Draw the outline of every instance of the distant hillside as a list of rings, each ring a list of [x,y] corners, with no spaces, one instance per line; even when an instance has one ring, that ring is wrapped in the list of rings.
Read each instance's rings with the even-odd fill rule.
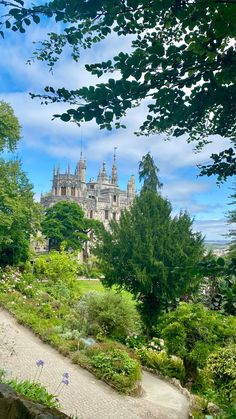
[[[229,242],[225,240],[219,240],[214,241],[206,240],[205,242],[205,246],[206,250],[211,250],[215,252],[215,251],[219,250],[220,252],[220,253],[228,248]]]

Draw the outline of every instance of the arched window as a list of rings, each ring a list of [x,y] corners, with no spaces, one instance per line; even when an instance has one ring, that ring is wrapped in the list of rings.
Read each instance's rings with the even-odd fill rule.
[[[109,211],[107,210],[105,210],[105,220],[108,220],[109,218]]]
[[[93,218],[93,212],[94,211],[90,210],[90,219]]]
[[[75,187],[71,187],[71,196],[75,196]]]

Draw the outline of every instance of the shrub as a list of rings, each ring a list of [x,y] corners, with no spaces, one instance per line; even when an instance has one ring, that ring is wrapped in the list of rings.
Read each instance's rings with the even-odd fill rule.
[[[91,366],[97,377],[103,379],[111,384],[119,391],[125,393],[129,393],[134,390],[137,385],[137,381],[141,379],[141,369],[138,361],[130,357],[126,350],[121,349],[122,345],[111,343],[96,345],[84,350],[84,354],[90,359]]]
[[[164,340],[168,354],[180,356],[183,360],[186,372],[186,376],[190,383],[196,379],[198,372],[198,368],[203,368],[206,364],[208,356],[220,347],[227,345],[235,340],[236,317],[230,316],[226,317],[222,315],[204,308],[201,304],[193,304],[181,303],[177,309],[167,314],[163,315],[158,326],[159,333]]]
[[[231,346],[220,350],[212,354],[209,358],[207,366],[213,380],[215,387],[225,401],[232,403],[236,401],[236,344]]]
[[[154,351],[151,349],[142,348],[144,349],[140,349],[136,352],[139,357],[142,364],[147,367],[159,371],[162,375],[170,377],[179,379],[182,384],[184,379],[185,374],[185,370],[183,362],[180,358],[173,356],[168,356],[166,352],[163,351],[161,352]]]
[[[77,278],[77,261],[74,255],[67,253],[63,251],[61,252],[53,251],[48,254],[40,256],[37,258],[34,264],[34,271],[37,277],[41,279],[47,279],[55,283],[59,281],[65,282],[69,283]]]
[[[58,408],[59,406],[58,402],[55,397],[54,395],[48,393],[45,387],[38,383],[34,383],[27,380],[18,381],[17,379],[11,379],[13,380],[4,381],[8,384],[16,391],[21,394],[27,397],[33,401],[40,403],[52,408],[53,407]]]
[[[95,292],[90,292],[84,295],[76,306],[75,309],[77,322],[77,326],[85,335],[100,335],[107,336],[120,340],[124,339],[131,333],[140,331],[140,322],[138,314],[134,306],[120,295],[110,291],[110,292],[101,293]]]

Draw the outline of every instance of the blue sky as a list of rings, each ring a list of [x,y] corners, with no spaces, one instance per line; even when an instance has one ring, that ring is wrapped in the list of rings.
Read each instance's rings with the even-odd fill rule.
[[[150,151],[160,169],[160,179],[164,185],[162,194],[171,200],[174,214],[180,210],[187,210],[195,219],[194,226],[195,230],[202,231],[207,240],[223,240],[228,228],[225,220],[233,179],[218,187],[214,178],[198,177],[197,164],[206,163],[211,153],[220,151],[229,145],[228,140],[219,137],[213,138],[213,142],[205,147],[202,152],[197,154],[193,152],[193,144],[187,144],[184,138],[163,141],[164,135],[157,135],[149,137],[137,137],[132,133],[140,126],[145,114],[145,105],[132,110],[124,120],[127,126],[126,130],[117,130],[110,132],[100,131],[94,122],[87,123],[80,128],[73,123],[65,123],[58,120],[52,121],[52,115],[66,110],[66,105],[58,104],[45,106],[37,99],[32,100],[29,96],[29,92],[40,93],[47,84],[56,87],[77,88],[84,85],[95,84],[97,80],[85,71],[84,64],[105,60],[121,50],[130,50],[130,39],[119,38],[114,35],[92,49],[82,52],[80,63],[72,62],[68,50],[54,68],[53,74],[49,72],[46,64],[37,61],[27,66],[26,61],[31,57],[36,46],[31,43],[42,39],[47,32],[55,29],[51,22],[49,27],[44,22],[44,27],[31,26],[27,34],[7,32],[4,40],[0,37],[0,99],[6,100],[13,108],[22,126],[22,138],[18,147],[17,154],[22,161],[23,168],[34,186],[35,197],[38,201],[41,192],[50,191],[53,166],[60,163],[61,169],[65,169],[69,161],[73,169],[79,157],[82,143],[83,152],[87,159],[87,178],[96,177],[104,159],[107,163],[108,173],[111,169],[113,150],[117,146],[117,154],[120,186],[125,187],[131,174],[135,174],[137,190],[139,189],[137,172],[138,163],[143,155]]]

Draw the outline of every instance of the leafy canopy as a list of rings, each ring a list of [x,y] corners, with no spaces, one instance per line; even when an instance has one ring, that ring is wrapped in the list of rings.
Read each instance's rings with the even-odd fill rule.
[[[153,158],[150,154],[151,153],[147,153],[144,157],[143,155],[142,161],[139,164],[139,180],[144,182],[143,183],[142,190],[145,191],[151,190],[155,192],[156,192],[158,187],[159,189],[163,186],[162,185],[158,178],[157,174],[159,170],[155,164]]]
[[[0,101],[0,152],[1,152],[5,149],[3,148],[8,148],[11,152],[15,149],[17,141],[20,139],[20,128],[21,128],[18,120],[14,114],[13,110],[10,105],[3,101]]]
[[[202,256],[203,252],[203,241],[200,234],[192,232],[192,221],[187,213],[181,213],[173,218],[171,216],[171,204],[152,189],[147,190],[144,183],[144,188],[134,202],[130,210],[122,212],[119,222],[111,222],[110,230],[104,233],[103,241],[97,250],[102,262],[105,275],[104,281],[105,285],[111,286],[115,284],[131,292],[139,302],[139,308],[144,322],[148,331],[156,323],[158,315],[176,305],[180,296],[192,291],[197,282],[193,269]],[[151,177],[157,170],[152,158],[152,167],[149,172]],[[147,185],[151,185],[147,178]]]
[[[88,225],[88,221],[84,216],[84,212],[81,207],[77,203],[62,201],[55,204],[51,207],[46,210],[45,218],[42,222],[42,231],[45,236],[50,239],[50,248],[55,248],[53,249],[59,250],[61,245],[64,245],[66,249],[74,249],[72,250],[82,249],[83,244],[88,238],[86,232]]]
[[[63,87],[57,89],[50,86],[46,87],[45,101],[66,102],[74,106],[60,116],[63,121],[74,120],[78,123],[94,119],[101,128],[112,129],[113,125],[119,129],[122,118],[130,108],[135,107],[148,98],[147,114],[137,134],[152,134],[163,133],[177,137],[185,134],[189,141],[196,140],[197,148],[201,148],[208,140],[211,135],[221,135],[231,139],[232,147],[213,157],[213,165],[203,167],[203,173],[207,175],[217,174],[221,180],[236,173],[234,145],[235,145],[236,113],[235,59],[236,7],[235,1],[229,0],[180,0],[56,0],[27,8],[23,0],[15,0],[8,2],[1,0],[0,4],[8,8],[5,18],[5,27],[17,31],[24,32],[31,23],[40,23],[41,16],[55,19],[59,24],[58,33],[52,31],[36,53],[38,59],[46,61],[51,69],[65,48],[70,46],[73,60],[78,61],[81,48],[88,48],[110,35],[126,36],[131,35],[131,53],[121,52],[107,61],[86,65],[87,71],[98,77],[108,73],[116,73],[117,77],[93,86],[78,88],[70,91]],[[2,36],[5,28],[2,24]]]
[[[162,317],[157,327],[160,335],[164,339],[167,350],[169,354],[179,356],[183,359],[186,370],[187,380],[196,377],[198,368],[203,368],[206,364],[208,356],[214,351],[235,341],[235,332],[236,320],[234,316],[230,316],[226,317],[220,314],[208,310],[200,304],[191,304],[181,303],[176,310],[166,314]]]
[[[30,235],[34,232],[35,219],[38,211],[33,200],[33,195],[32,186],[29,182],[26,176],[22,171],[19,162],[15,161],[14,162],[10,161],[6,162],[2,159],[0,159],[0,264],[1,266],[18,264],[27,260],[29,252]]]
[[[235,206],[236,204],[236,182],[235,182],[232,189],[233,189],[233,193],[230,196],[231,200],[230,205],[234,206],[232,207],[234,208],[230,210],[227,215],[227,219],[228,223],[233,227],[230,230],[229,235],[231,239],[230,254],[234,257],[236,257],[236,231],[235,227],[236,225],[236,210]]]

